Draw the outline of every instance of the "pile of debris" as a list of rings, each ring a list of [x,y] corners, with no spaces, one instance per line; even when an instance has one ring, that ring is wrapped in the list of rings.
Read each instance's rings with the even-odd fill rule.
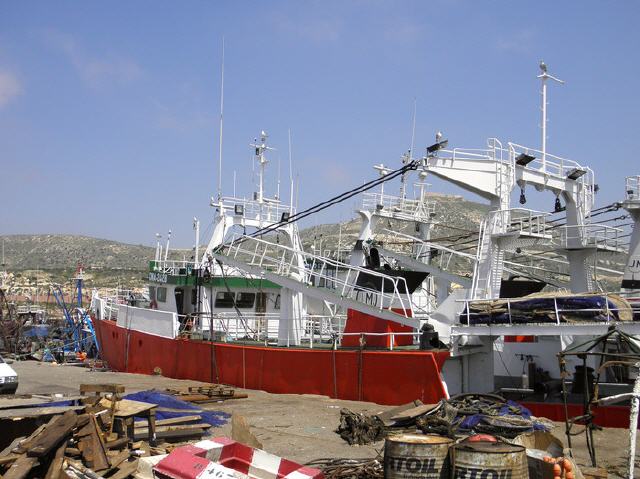
[[[27,477],[43,477],[50,479],[64,476],[89,478],[106,477],[113,479],[125,479],[137,471],[139,458],[167,454],[176,447],[175,441],[196,440],[202,437],[212,425],[204,417],[205,413],[194,415],[191,404],[165,411],[169,416],[163,415],[158,404],[123,398],[124,386],[116,384],[88,384],[80,386],[80,396],[53,398],[48,403],[42,398],[13,398],[2,401],[14,407],[0,409],[0,429],[5,433],[15,435],[16,431],[33,430],[28,436],[17,437],[0,452],[0,474],[3,478],[20,479]],[[216,424],[224,423],[229,416],[217,415]],[[45,424],[35,425],[44,419],[51,418]],[[39,407],[32,407],[39,400]],[[156,420],[156,416],[165,418]]]
[[[239,393],[233,388],[228,386],[217,384],[210,384],[212,385],[166,389],[165,391],[170,394],[183,401],[199,404],[204,404],[212,402],[219,402],[231,399],[241,399],[249,397],[244,393]]]
[[[350,444],[369,444],[381,440],[390,434],[421,431],[426,434],[435,434],[455,438],[465,437],[475,434],[490,434],[507,439],[512,439],[522,434],[537,431],[549,431],[554,424],[546,419],[533,417],[527,409],[515,402],[509,401],[498,395],[486,394],[461,394],[435,404],[424,405],[420,400],[370,416],[342,409],[340,423],[336,432]]]

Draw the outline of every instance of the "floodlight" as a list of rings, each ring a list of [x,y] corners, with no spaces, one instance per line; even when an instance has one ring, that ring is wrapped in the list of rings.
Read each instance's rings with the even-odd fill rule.
[[[516,164],[521,166],[525,166],[532,162],[535,158],[534,156],[524,153],[522,153],[517,156],[515,160]]]
[[[290,218],[290,213],[288,212],[283,212],[281,216],[281,222],[284,223],[288,222]]]
[[[443,140],[437,142],[430,146],[426,149],[428,154],[432,154],[439,150],[440,150],[446,147],[448,143],[448,140]]]
[[[576,180],[586,174],[586,170],[579,168],[574,168],[567,174],[567,178],[569,179]]]
[[[244,214],[244,205],[240,204],[236,204],[235,206],[234,204],[234,212],[236,216],[243,216]]]

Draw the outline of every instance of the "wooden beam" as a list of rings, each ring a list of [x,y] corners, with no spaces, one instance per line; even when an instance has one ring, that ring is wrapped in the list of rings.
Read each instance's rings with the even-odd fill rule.
[[[107,393],[120,394],[125,392],[125,386],[121,384],[108,383],[106,384],[81,384],[79,390],[80,388],[80,394],[91,393]]]
[[[39,462],[37,457],[31,457],[23,455],[13,463],[5,474],[4,473],[3,479],[23,479],[28,477],[29,473]]]
[[[62,469],[64,458],[65,450],[68,443],[68,439],[63,441],[63,442],[57,450],[53,459],[48,469],[44,479],[60,479],[62,473]]]
[[[158,420],[155,421],[156,426],[164,426],[192,422],[199,421],[203,418],[199,415],[191,415],[189,416],[184,416],[166,419]],[[134,421],[134,428],[139,428],[146,427],[148,423],[145,419],[140,421]]]
[[[44,430],[35,440],[27,452],[29,456],[41,457],[47,454],[60,443],[63,439],[67,438],[77,423],[77,414],[73,411],[68,411],[63,415],[52,419],[49,424]]]

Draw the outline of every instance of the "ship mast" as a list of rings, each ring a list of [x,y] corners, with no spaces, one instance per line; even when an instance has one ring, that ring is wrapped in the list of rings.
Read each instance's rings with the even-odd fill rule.
[[[541,74],[536,77],[542,80],[542,89],[541,93],[542,97],[542,105],[541,109],[542,113],[542,121],[541,125],[542,131],[542,143],[541,147],[542,157],[541,159],[542,163],[542,171],[546,171],[546,144],[547,136],[546,132],[547,124],[547,80],[552,80],[560,84],[564,84],[565,82],[547,73],[547,65],[541,60],[540,65]]]

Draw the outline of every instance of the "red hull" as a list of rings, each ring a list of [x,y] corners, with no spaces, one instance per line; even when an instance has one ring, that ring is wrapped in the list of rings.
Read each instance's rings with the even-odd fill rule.
[[[103,357],[114,370],[133,373],[152,374],[155,368],[160,368],[163,375],[168,377],[226,384],[244,388],[263,390],[274,393],[317,394],[341,399],[366,401],[389,405],[403,404],[418,399],[428,404],[436,403],[446,395],[440,377],[440,372],[449,352],[411,351],[379,351],[300,349],[235,345],[225,343],[165,338],[119,327],[112,321],[93,320]]]

